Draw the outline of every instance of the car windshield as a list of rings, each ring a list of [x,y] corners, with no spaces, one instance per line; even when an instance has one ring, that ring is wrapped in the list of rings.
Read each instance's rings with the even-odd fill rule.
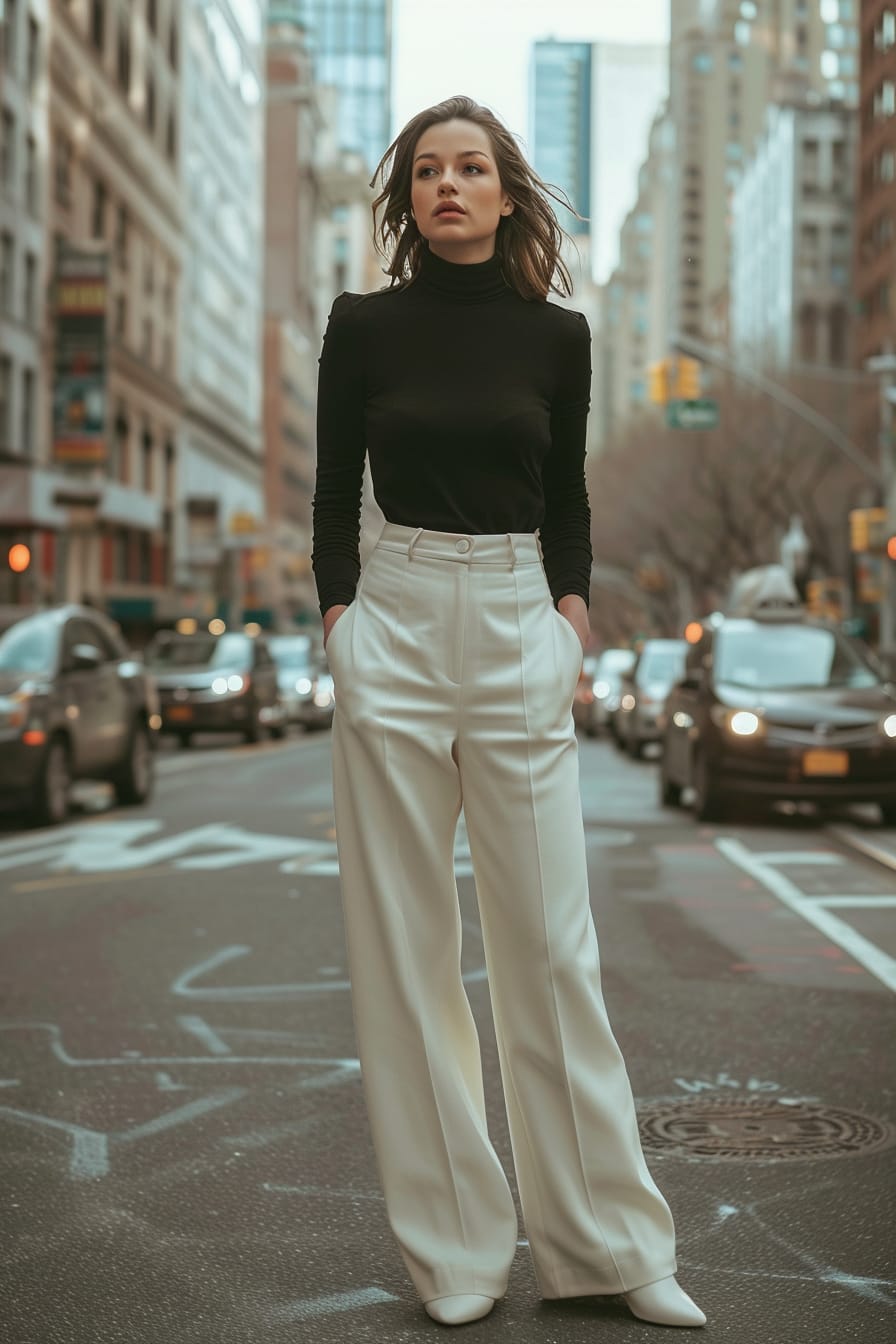
[[[685,653],[685,649],[664,648],[645,651],[638,666],[637,677],[638,684],[655,683],[672,684],[682,675]]]
[[[598,668],[599,674],[605,676],[609,674],[617,676],[626,671],[633,665],[635,655],[633,651],[622,649],[606,650],[598,659]]]
[[[146,656],[146,664],[160,671],[203,667],[211,668],[232,667],[246,668],[249,663],[249,645],[245,636],[234,634],[224,634],[217,637],[179,637],[158,639],[148,646]]]
[[[273,636],[268,639],[269,647],[274,659],[279,665],[287,667],[307,667],[311,659],[311,642],[309,636]]]
[[[16,622],[0,636],[0,670],[5,672],[42,673],[50,671],[53,665],[55,644],[54,631],[49,621],[37,617]]]
[[[743,628],[720,629],[716,635],[715,680],[739,686],[775,690],[839,687],[866,688],[878,684],[879,678],[861,656],[855,645],[835,631],[817,627],[793,625],[769,626],[750,625]]]

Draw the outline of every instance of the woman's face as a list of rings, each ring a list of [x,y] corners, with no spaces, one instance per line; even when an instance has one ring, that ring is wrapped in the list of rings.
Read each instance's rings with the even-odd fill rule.
[[[490,139],[485,129],[474,123],[459,118],[432,126],[420,136],[414,149],[412,168],[411,212],[420,233],[429,242],[430,250],[446,260],[470,263],[486,260],[494,254],[496,233],[501,216],[511,214],[513,207],[501,184]]]

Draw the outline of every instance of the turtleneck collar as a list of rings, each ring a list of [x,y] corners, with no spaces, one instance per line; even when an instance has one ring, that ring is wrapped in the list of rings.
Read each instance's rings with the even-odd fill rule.
[[[447,261],[430,250],[428,246],[423,249],[418,280],[425,287],[451,299],[462,302],[483,302],[502,296],[510,290],[502,275],[500,263],[497,253],[485,261],[465,264]]]

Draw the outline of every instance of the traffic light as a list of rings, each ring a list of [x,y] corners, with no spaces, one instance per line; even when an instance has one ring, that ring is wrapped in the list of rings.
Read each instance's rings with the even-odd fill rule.
[[[700,376],[701,366],[698,360],[684,356],[678,356],[675,381],[675,398],[681,400],[695,400],[700,398]]]
[[[649,399],[651,403],[661,405],[667,404],[669,397],[669,360],[662,360],[649,365]]]
[[[23,543],[16,543],[9,547],[7,559],[9,569],[15,574],[25,573],[31,564],[31,552],[29,547]]]
[[[867,552],[879,550],[888,550],[889,543],[886,535],[887,510],[881,507],[852,509],[849,514],[850,526],[850,543],[852,552]]]
[[[890,560],[896,562],[896,532],[887,539],[886,546],[886,554]]]

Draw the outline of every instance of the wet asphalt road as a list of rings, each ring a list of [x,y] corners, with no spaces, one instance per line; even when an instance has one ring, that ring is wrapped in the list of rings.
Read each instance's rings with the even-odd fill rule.
[[[0,825],[0,1331],[4,1344],[331,1344],[424,1340],[445,1331],[423,1314],[387,1227],[365,1123],[347,993],[330,796],[329,737],[316,735],[250,748],[201,740],[193,753],[163,752],[156,796],[146,808],[111,810],[101,788],[83,790],[82,809],[63,830],[25,831],[9,820]],[[679,1233],[679,1278],[710,1316],[704,1337],[736,1344],[881,1344],[896,1337],[893,1243],[893,994],[884,982],[896,951],[896,874],[843,851],[820,825],[782,817],[710,828],[656,805],[655,766],[620,758],[605,741],[580,744],[592,890],[610,1017],[627,1058],[653,1170],[673,1209]],[[461,1329],[463,1339],[520,1342],[648,1341],[664,1334],[632,1318],[620,1299],[539,1300],[521,1225],[509,1292],[489,1318]],[[469,863],[461,829],[456,853],[465,925],[467,989],[480,1027],[492,1137],[513,1181]]]

